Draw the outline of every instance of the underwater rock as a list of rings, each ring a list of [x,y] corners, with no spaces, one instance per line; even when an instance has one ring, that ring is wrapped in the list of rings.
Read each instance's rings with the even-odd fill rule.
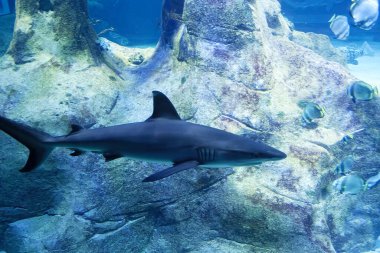
[[[344,47],[339,47],[338,50],[339,50],[344,54],[346,59],[345,61],[349,64],[358,65],[357,57],[358,58],[365,55],[364,54],[364,50],[360,48],[354,47],[356,46],[348,46]]]
[[[98,43],[101,49],[101,52],[104,60],[110,68],[112,68],[115,72],[119,73],[123,68],[130,66],[139,65],[144,62],[145,59],[149,59],[154,53],[154,48],[133,48],[121,46],[105,38],[102,37],[98,38]]]
[[[316,34],[311,32],[305,33],[297,31],[293,31],[290,37],[292,41],[302,46],[310,49],[327,59],[343,64],[347,63],[346,58],[346,54],[333,46],[328,36],[320,34]]]
[[[12,50],[0,59],[0,111],[3,115],[55,135],[67,135],[71,124],[105,126],[145,120],[151,115],[151,90],[161,90],[171,99],[183,119],[240,134],[286,151],[288,158],[284,161],[247,168],[221,169],[194,169],[152,184],[141,183],[142,178],[171,165],[122,159],[106,162],[100,154],[86,154],[72,158],[69,150],[56,149],[42,167],[31,173],[17,172],[26,161],[27,149],[0,132],[0,249],[9,252],[24,252],[31,249],[37,252],[125,252],[126,248],[133,252],[205,252],[209,251],[274,252],[355,252],[373,244],[373,234],[369,228],[380,221],[372,213],[379,213],[377,188],[362,194],[362,198],[329,195],[322,199],[321,192],[332,183],[331,169],[347,150],[352,149],[355,157],[366,157],[366,168],[374,168],[379,156],[377,151],[380,135],[375,126],[380,120],[374,117],[380,108],[376,100],[370,101],[373,107],[352,104],[346,94],[347,85],[355,80],[342,65],[314,52],[311,48],[326,48],[330,45],[314,46],[309,36],[306,40],[310,48],[289,39],[304,35],[290,29],[277,1],[209,0],[165,1],[162,38],[154,54],[141,65],[129,67],[127,61],[110,66],[91,31],[86,32],[87,18],[80,26],[86,31],[75,45],[78,36],[70,36],[79,29],[65,19],[56,19],[58,5],[46,6],[39,11],[27,1],[20,0],[17,29],[23,32],[14,38]],[[297,123],[301,113],[295,101],[310,100],[325,106],[328,112],[317,129],[306,129]],[[346,221],[355,209],[365,213],[365,222],[358,222],[366,227],[360,238],[366,244],[357,247],[353,229]],[[359,127],[366,128],[350,147],[335,145],[330,142],[341,138],[341,133]],[[64,0],[65,13],[82,21],[84,2]],[[123,59],[124,54],[112,49],[110,53]],[[60,33],[53,32],[57,25],[64,26]],[[17,40],[22,34],[26,45]],[[42,51],[44,43],[58,47],[49,46]],[[59,44],[54,38],[64,38]],[[332,52],[331,59],[337,59]]]
[[[58,2],[44,1],[32,1],[20,0],[21,3],[16,5],[16,18],[12,40],[9,48],[7,54],[13,58],[14,62],[18,65],[27,63],[36,60],[35,57],[54,57],[58,61],[69,65],[73,57],[96,64],[100,62],[100,54],[99,49],[96,43],[96,34],[88,22],[87,7],[87,1],[83,0],[67,0]]]
[[[135,65],[139,65],[144,62],[145,58],[144,57],[141,53],[136,53],[134,54],[130,57],[129,57],[128,61],[133,64]]]

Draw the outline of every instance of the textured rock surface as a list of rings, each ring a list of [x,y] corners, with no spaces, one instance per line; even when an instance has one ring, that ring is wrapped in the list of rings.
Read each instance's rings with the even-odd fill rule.
[[[69,132],[71,122],[84,125],[92,124],[96,127],[145,120],[151,113],[151,90],[160,90],[169,96],[184,119],[215,127],[263,141],[288,153],[286,160],[250,168],[220,169],[198,169],[184,172],[156,183],[144,184],[140,181],[154,171],[164,168],[168,165],[120,159],[107,163],[98,154],[88,154],[78,157],[70,157],[68,150],[56,149],[40,169],[24,175],[17,171],[26,160],[27,150],[5,134],[0,135],[1,150],[0,157],[0,249],[9,252],[275,252],[355,252],[371,248],[380,221],[371,214],[378,212],[379,188],[360,196],[350,197],[323,193],[334,178],[331,171],[345,154],[353,152],[362,165],[357,169],[365,178],[379,169],[373,166],[379,159],[379,130],[372,127],[380,122],[373,117],[380,108],[379,101],[353,104],[346,94],[346,87],[354,78],[348,74],[345,68],[290,40],[295,36],[280,13],[278,1],[213,0],[177,0],[164,3],[163,36],[154,55],[141,65],[117,69],[118,75],[104,64],[94,65],[93,57],[82,57],[89,52],[87,47],[70,58],[70,64],[64,64],[54,56],[63,51],[35,50],[40,41],[36,38],[34,44],[27,44],[33,55],[28,61],[16,61],[12,50],[0,60],[0,94],[1,114],[56,135],[63,135]],[[301,99],[311,100],[326,107],[328,113],[315,128],[303,128],[300,120],[301,110],[296,104]],[[343,133],[361,127],[366,129],[353,143],[346,145],[339,143]],[[20,16],[38,24],[49,17],[24,14]],[[36,26],[33,35],[38,36],[46,27]],[[48,41],[55,37],[48,33],[43,41]],[[50,12],[38,15],[54,15],[54,7]],[[17,55],[27,49],[17,48]],[[362,217],[349,218],[359,212]]]
[[[347,63],[351,63],[344,52],[336,48],[332,45],[328,36],[319,34],[311,33],[306,33],[295,31],[291,34],[290,38],[292,41],[302,46],[312,50],[322,56],[331,61],[335,61],[344,65]]]
[[[121,46],[108,40],[105,38],[99,38],[98,40],[99,46],[100,44],[102,54],[105,61],[111,68],[118,72],[119,69],[123,69],[129,66],[134,66],[139,65],[151,57],[154,53],[155,49],[150,47],[146,48],[133,48]]]
[[[87,21],[87,1],[81,0],[52,1],[42,0],[38,1],[30,0],[22,0],[16,2],[16,18],[13,38],[8,53],[13,59],[16,64],[21,64],[33,61],[35,57],[42,57],[49,58],[54,57],[59,61],[70,64],[73,57],[84,60],[97,62],[99,55],[95,41],[96,37],[95,33]]]

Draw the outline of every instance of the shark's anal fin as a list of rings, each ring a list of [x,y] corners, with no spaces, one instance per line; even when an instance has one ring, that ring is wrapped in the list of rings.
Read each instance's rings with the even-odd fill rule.
[[[40,165],[47,157],[51,151],[50,149],[46,149],[42,148],[37,149],[29,148],[30,151],[28,160],[27,161],[27,162],[23,168],[18,171],[23,172],[29,172],[31,171]]]
[[[80,150],[76,149],[72,149],[73,152],[69,154],[71,155],[69,156],[79,156],[83,154],[84,152]]]
[[[104,153],[103,155],[105,159],[106,163],[107,162],[123,157],[123,155],[112,153]]]
[[[169,99],[162,93],[158,91],[153,91],[153,112],[151,116],[147,120],[147,121],[159,118],[162,118],[176,120],[181,120],[181,119],[175,108]]]
[[[198,166],[200,162],[196,161],[187,161],[182,163],[181,163],[174,165],[175,166],[163,170],[151,175],[143,180],[143,182],[151,182],[159,180],[165,178],[174,174],[185,170],[194,168]]]

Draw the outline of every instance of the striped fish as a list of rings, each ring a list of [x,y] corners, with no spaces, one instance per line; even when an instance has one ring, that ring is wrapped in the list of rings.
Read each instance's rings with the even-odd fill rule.
[[[354,24],[358,27],[365,30],[369,30],[375,25],[379,15],[379,4],[378,0],[354,0],[350,7],[350,13],[353,19]]]
[[[348,22],[348,18],[346,16],[338,15],[338,16],[334,14],[334,16],[329,20],[330,26],[331,31],[334,33],[336,39],[342,40],[346,40],[349,36],[350,32],[350,27]]]

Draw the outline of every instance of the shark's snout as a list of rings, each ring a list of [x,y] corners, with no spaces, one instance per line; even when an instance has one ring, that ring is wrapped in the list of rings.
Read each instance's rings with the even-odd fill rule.
[[[265,157],[270,159],[271,160],[281,160],[286,158],[288,156],[285,153],[281,151],[271,147],[268,147],[266,151],[265,152]]]
[[[287,156],[286,154],[281,151],[277,150],[276,150],[273,155],[274,159],[279,160],[285,159]]]

